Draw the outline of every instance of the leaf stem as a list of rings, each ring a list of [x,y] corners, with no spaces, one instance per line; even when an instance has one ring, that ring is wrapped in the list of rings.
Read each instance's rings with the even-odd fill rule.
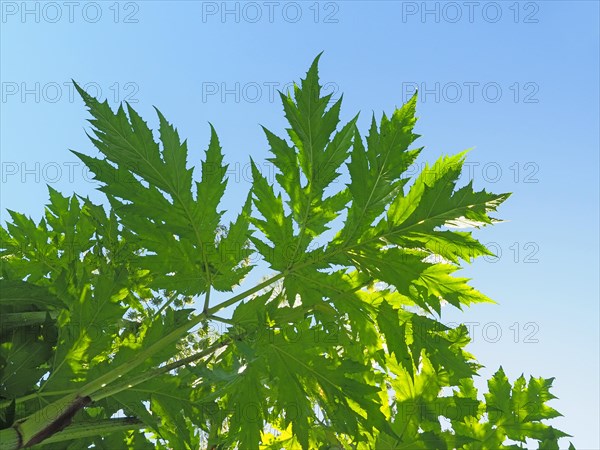
[[[3,439],[9,446],[0,445],[0,449],[17,449],[36,439],[44,440],[60,431],[57,425],[64,427],[75,413],[84,407],[89,401],[104,398],[141,383],[153,377],[202,358],[214,352],[228,343],[231,338],[217,343],[205,350],[190,356],[158,368],[128,380],[106,388],[109,384],[113,383],[142,364],[149,358],[159,352],[168,345],[178,340],[191,328],[218,311],[236,303],[268,286],[287,275],[288,271],[277,274],[249,289],[199,314],[145,349],[139,352],[136,357],[113,369],[82,387],[76,393],[72,393],[49,404],[42,409],[20,420],[12,427],[1,432]],[[65,418],[57,424],[55,420],[39,420],[49,415],[43,411],[57,411],[64,411]]]
[[[207,292],[206,292],[203,310],[204,313],[206,314],[209,308],[210,300],[211,289],[211,285],[209,284],[207,288]]]
[[[224,323],[225,324],[232,325],[234,326],[238,324],[232,320],[223,318],[218,316],[212,315],[208,317],[210,318],[208,319],[213,320]]]
[[[243,299],[261,290],[287,275],[288,271],[285,271],[273,276],[269,278],[263,282],[258,284],[252,288],[232,297],[229,299],[220,303],[205,311],[206,314],[210,316],[223,309],[234,304]]]
[[[155,312],[152,318],[153,320],[160,316],[165,309],[174,302],[177,297],[177,293],[174,293],[169,299],[165,301],[163,305]]]
[[[48,397],[55,396],[68,395],[73,393],[76,391],[73,389],[69,390],[55,391],[36,392],[20,397],[12,399],[7,399],[0,401],[0,408],[6,408],[13,400],[17,404],[25,402],[34,399],[42,397]]]
[[[156,368],[150,371],[145,372],[128,380],[109,387],[100,391],[93,395],[91,397],[93,401],[97,401],[113,395],[149,380],[159,375],[163,374],[180,367],[189,364],[212,354],[221,348],[229,344],[232,338],[227,338],[216,342],[206,349],[161,367]]]
[[[130,417],[122,418],[107,419],[95,421],[89,421],[74,423],[62,431],[57,433],[43,441],[44,444],[56,443],[71,440],[95,436],[104,436],[110,433],[121,431],[125,431],[143,428],[145,426],[143,422],[136,418]]]

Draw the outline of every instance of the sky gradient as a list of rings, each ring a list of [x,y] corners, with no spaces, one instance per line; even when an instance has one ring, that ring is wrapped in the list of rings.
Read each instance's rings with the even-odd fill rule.
[[[571,435],[577,449],[599,449],[599,236],[599,3],[595,1],[485,2],[198,2],[194,1],[94,2],[2,2],[1,24],[1,220],[6,221],[8,208],[39,218],[48,197],[46,183],[66,193],[76,192],[102,202],[89,173],[68,149],[96,154],[85,134],[87,113],[69,82],[72,78],[113,105],[128,100],[153,127],[157,122],[152,106],[157,106],[188,140],[193,164],[198,164],[209,138],[209,121],[216,127],[229,167],[229,189],[223,207],[235,217],[249,187],[249,155],[261,164],[269,154],[259,123],[282,135],[285,120],[275,91],[304,75],[314,57],[322,51],[320,78],[336,98],[343,92],[342,121],[361,111],[359,126],[365,132],[372,113],[392,112],[418,87],[419,144],[425,147],[418,164],[470,148],[464,180],[473,179],[477,188],[514,193],[497,214],[507,222],[475,233],[500,257],[480,259],[463,271],[476,287],[497,301],[500,305],[478,305],[463,313],[447,310],[442,321],[471,323],[473,343],[470,349],[486,367],[481,373],[485,379],[502,364],[512,382],[521,374],[556,378],[553,391],[559,398],[550,404],[565,415],[553,422]],[[259,270],[248,281],[262,276]]]

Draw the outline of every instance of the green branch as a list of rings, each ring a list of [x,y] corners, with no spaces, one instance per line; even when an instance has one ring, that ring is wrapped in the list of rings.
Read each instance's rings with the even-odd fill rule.
[[[84,421],[72,424],[64,430],[53,435],[44,440],[43,444],[48,444],[62,442],[76,439],[87,438],[95,436],[104,436],[108,434],[117,432],[141,429],[145,426],[143,422],[136,418],[130,417],[122,418],[106,419],[94,421]]]
[[[206,349],[189,356],[152,370],[146,372],[122,382],[111,386],[98,392],[91,397],[95,402],[111,396],[149,380],[160,375],[199,360],[214,353],[221,348],[229,344],[232,338],[226,338],[215,343]]]
[[[233,337],[228,337],[215,343],[204,350],[161,367],[143,373],[120,383],[114,384],[109,387],[105,385],[98,389],[95,387],[106,378],[102,377],[85,386],[77,393],[73,393],[48,405],[34,414],[17,422],[11,427],[0,431],[0,450],[17,450],[43,441],[45,443],[52,437],[67,428],[61,440],[75,439],[83,436],[65,437],[71,436],[69,424],[75,414],[93,401],[97,401],[113,395],[142,383],[162,374],[199,360],[212,354],[229,343]],[[139,356],[129,364],[124,364],[106,375],[124,374],[138,365]],[[93,429],[101,430],[101,426],[97,427],[90,426],[86,428],[76,429],[76,432],[85,432],[94,435]]]
[[[208,309],[206,312],[208,315],[212,315],[225,308],[232,305],[257,292],[269,286],[275,282],[282,278],[289,273],[286,271],[273,276],[261,283],[239,294],[234,296],[227,300],[218,304],[213,307]]]

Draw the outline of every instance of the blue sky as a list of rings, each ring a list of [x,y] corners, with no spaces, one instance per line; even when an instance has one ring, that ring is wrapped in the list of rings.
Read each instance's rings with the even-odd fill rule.
[[[156,1],[134,2],[2,2],[1,24],[1,220],[6,220],[7,207],[38,217],[47,198],[46,183],[69,194],[74,191],[101,200],[83,167],[66,149],[94,152],[84,133],[87,114],[68,82],[72,78],[113,103],[127,99],[154,125],[154,104],[189,138],[192,159],[198,162],[209,138],[208,120],[217,128],[231,170],[225,208],[237,211],[248,187],[248,155],[259,161],[267,156],[267,147],[259,123],[280,134],[284,125],[281,105],[271,93],[303,75],[314,57],[322,50],[321,79],[334,94],[344,93],[343,119],[348,119],[361,110],[360,126],[364,130],[372,112],[390,111],[404,102],[415,85],[422,91],[418,107],[420,144],[425,146],[420,163],[474,146],[467,160],[476,187],[514,194],[498,214],[508,221],[476,234],[501,256],[494,260],[481,259],[463,271],[479,288],[500,304],[477,306],[462,314],[449,311],[442,320],[472,322],[472,351],[486,367],[482,373],[485,377],[502,365],[512,380],[522,373],[555,378],[553,406],[564,414],[555,424],[572,435],[577,448],[600,448],[598,432],[599,408],[598,172],[599,164],[599,3],[594,1],[488,2],[237,2]]]

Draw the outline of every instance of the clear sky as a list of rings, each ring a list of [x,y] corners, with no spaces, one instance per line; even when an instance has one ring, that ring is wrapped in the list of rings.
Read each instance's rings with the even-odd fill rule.
[[[462,315],[449,311],[442,320],[471,322],[473,343],[471,348],[490,374],[502,364],[512,381],[520,374],[555,377],[553,406],[566,416],[555,421],[558,427],[574,435],[573,443],[581,449],[600,449],[598,432],[599,410],[599,238],[599,3],[595,1],[483,2],[312,2],[210,2],[188,1],[98,2],[1,2],[1,219],[6,220],[7,207],[38,217],[47,198],[46,183],[66,193],[76,192],[101,200],[81,163],[68,152],[69,148],[95,153],[85,135],[87,113],[69,84],[71,78],[112,103],[128,99],[153,125],[157,123],[151,105],[157,105],[189,141],[193,159],[198,162],[209,138],[208,120],[217,128],[231,170],[225,208],[236,212],[248,187],[248,155],[261,162],[268,151],[259,123],[280,134],[284,125],[281,106],[272,92],[303,76],[313,58],[322,50],[321,78],[336,95],[344,91],[343,118],[348,119],[360,110],[363,131],[372,112],[390,111],[405,100],[415,86],[421,90],[418,131],[426,148],[420,162],[432,161],[440,155],[475,147],[468,157],[469,176],[478,188],[514,193],[498,214],[508,222],[477,233],[501,257],[478,262],[464,270],[476,286],[500,304],[476,306]]]

